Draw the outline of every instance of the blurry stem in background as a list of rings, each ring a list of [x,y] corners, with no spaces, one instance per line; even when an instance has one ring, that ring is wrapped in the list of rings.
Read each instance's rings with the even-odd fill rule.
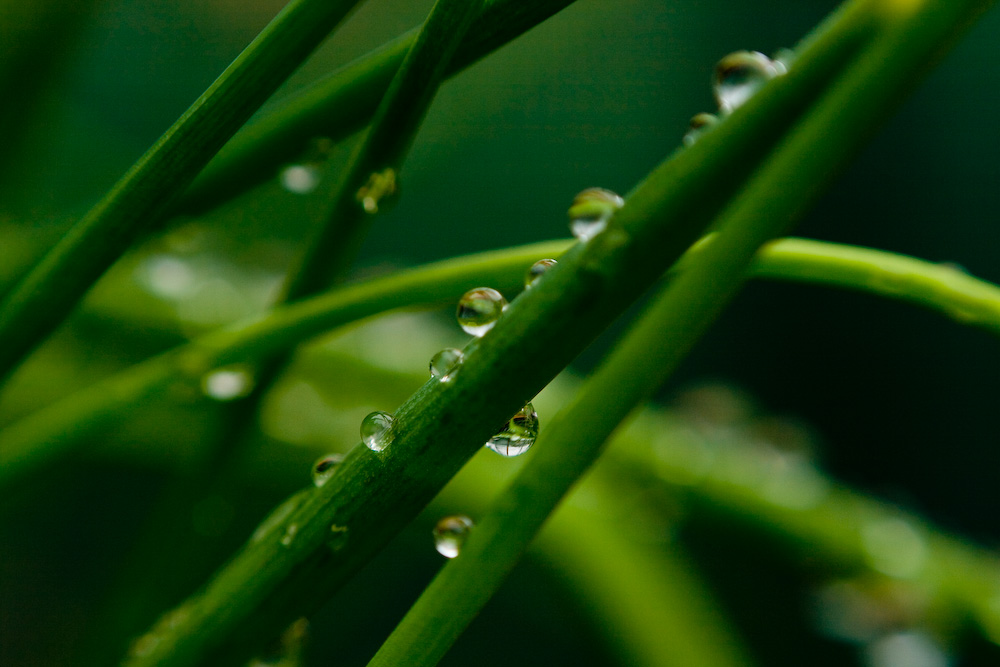
[[[0,488],[53,462],[119,410],[142,402],[162,387],[181,378],[195,385],[211,369],[232,363],[256,361],[348,323],[398,308],[431,308],[453,302],[457,294],[483,283],[507,292],[519,289],[526,269],[538,258],[558,256],[573,244],[568,241],[553,241],[456,258],[400,272],[391,276],[345,286],[330,293],[278,309],[250,323],[239,323],[205,335],[186,345],[153,358],[39,410],[0,430]],[[749,276],[843,288],[922,305],[966,324],[976,325],[1000,335],[1000,288],[947,266],[883,251],[788,237],[763,245],[749,267]],[[713,239],[709,237],[695,245],[678,264],[679,271]]]
[[[279,165],[296,160],[310,139],[320,136],[339,141],[368,124],[405,55],[417,38],[418,29],[414,29],[346,65],[302,91],[270,105],[259,118],[252,121],[237,133],[208,165],[174,207],[179,213],[194,214],[204,212],[273,177]],[[486,0],[445,69],[445,77],[453,76],[573,3],[575,0],[537,0],[527,3],[516,0]]]
[[[63,321],[89,287],[141,236],[168,214],[169,206],[215,153],[353,8],[358,0],[292,0],[219,77],[83,218],[56,244],[0,302],[0,382]]]

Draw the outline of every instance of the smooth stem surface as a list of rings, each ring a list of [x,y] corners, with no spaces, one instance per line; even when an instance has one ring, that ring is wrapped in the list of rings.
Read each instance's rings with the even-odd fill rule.
[[[899,43],[905,31],[888,30],[886,38],[876,40],[790,132],[722,215],[711,243],[685,263],[685,269],[667,288],[610,354],[572,402],[560,412],[539,439],[537,451],[464,544],[461,556],[446,564],[372,660],[369,667],[385,667],[402,663],[425,667],[436,664],[498,588],[555,507],[600,454],[607,439],[632,410],[653,393],[672,372],[742,284],[756,250],[770,238],[785,231],[858,148],[876,123],[897,103],[898,87],[887,85],[883,76],[895,66],[903,73],[920,64],[915,52],[899,56]],[[942,36],[922,44],[925,50],[936,49]],[[925,20],[937,20],[937,13],[931,10]]]
[[[437,0],[428,18],[408,52],[377,110],[370,129],[352,157],[336,189],[328,219],[308,247],[304,258],[287,280],[283,300],[294,300],[317,292],[344,275],[354,259],[379,208],[387,206],[396,193],[396,174],[441,83],[451,59],[472,21],[482,7],[482,0]],[[366,200],[361,189],[387,188],[387,192],[372,194]],[[387,181],[383,186],[373,186],[373,177]]]
[[[89,287],[143,232],[155,226],[168,211],[168,207],[223,144],[352,9],[358,0],[292,0],[244,51],[98,203],[61,239],[0,303],[0,380],[7,376],[33,348],[42,342],[66,317]]]
[[[205,211],[274,176],[279,165],[294,161],[311,138],[321,136],[339,141],[368,124],[403,59],[416,40],[418,31],[414,29],[352,62],[299,93],[272,104],[261,117],[244,127],[217,155],[181,198],[175,209],[186,214]],[[571,4],[575,0],[536,0],[526,3],[519,0],[491,0],[485,2],[446,68],[445,77],[453,76]]]

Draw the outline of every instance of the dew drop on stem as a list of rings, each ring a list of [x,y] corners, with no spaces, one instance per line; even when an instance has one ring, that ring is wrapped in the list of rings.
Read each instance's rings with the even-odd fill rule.
[[[556,259],[541,259],[533,264],[526,273],[524,283],[526,288],[530,288],[544,273],[557,264]]]
[[[510,419],[502,430],[491,438],[485,446],[495,452],[506,457],[518,456],[528,451],[534,443],[537,437],[539,429],[538,417],[531,403],[529,403]]]
[[[785,66],[777,64],[764,54],[753,51],[737,51],[726,56],[717,63],[713,80],[713,91],[721,113],[729,114],[744,104],[768,81],[785,72]]]
[[[459,301],[456,313],[457,322],[465,332],[473,336],[481,337],[493,327],[508,304],[502,294],[492,288],[481,287],[470,290],[463,295]]]
[[[450,380],[459,369],[464,358],[462,351],[455,348],[445,348],[433,356],[429,363],[429,369],[431,377],[435,378],[442,382],[446,382]]]
[[[691,118],[688,130],[683,137],[682,142],[687,146],[693,145],[705,130],[715,125],[718,121],[718,117],[710,113],[703,112],[697,114]]]
[[[326,455],[320,458],[313,464],[312,471],[312,479],[315,486],[320,487],[324,485],[335,473],[337,468],[344,458],[342,454],[335,453]]]
[[[432,531],[436,550],[443,556],[450,559],[458,556],[465,541],[473,526],[473,522],[469,517],[462,515],[444,517],[437,523]]]
[[[587,241],[606,229],[608,223],[617,210],[624,206],[624,201],[622,197],[609,190],[601,188],[587,188],[576,195],[568,211],[571,233],[581,241]]]
[[[391,436],[391,431],[394,424],[394,417],[389,413],[377,411],[369,414],[365,417],[361,424],[360,431],[361,438],[366,446],[373,451],[377,452],[381,452],[390,444]]]

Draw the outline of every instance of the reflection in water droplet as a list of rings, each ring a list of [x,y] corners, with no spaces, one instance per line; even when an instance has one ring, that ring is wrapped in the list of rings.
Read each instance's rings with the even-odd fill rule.
[[[694,144],[704,131],[718,122],[718,117],[713,114],[702,112],[692,117],[689,123],[689,128],[681,140],[685,145],[690,146]]]
[[[463,295],[459,301],[456,314],[459,325],[467,333],[474,336],[481,337],[493,327],[507,305],[506,299],[496,290],[486,287],[481,287],[470,290]]]
[[[366,183],[357,192],[355,197],[366,213],[373,214],[378,213],[381,207],[398,193],[397,175],[395,169],[387,168],[379,172],[373,172]]]
[[[319,170],[315,166],[303,164],[291,165],[283,169],[280,175],[280,180],[282,187],[295,194],[308,194],[314,191],[320,183],[321,177]]]
[[[333,453],[323,456],[314,463],[312,469],[312,479],[315,486],[320,487],[324,485],[335,473],[337,468],[344,458],[342,454]]]
[[[472,521],[469,517],[461,515],[444,517],[436,525],[433,530],[434,543],[437,551],[447,558],[455,558],[459,553],[473,525]]]
[[[391,414],[384,412],[376,411],[367,415],[362,422],[360,430],[361,437],[365,445],[374,452],[381,452],[390,444],[392,428],[395,420]]]
[[[524,283],[526,288],[531,287],[533,283],[552,267],[556,265],[557,261],[554,259],[541,259],[533,264],[528,270],[526,274]]]
[[[285,532],[280,541],[283,546],[290,546],[294,540],[298,532],[299,528],[298,524],[292,523],[287,526]]]
[[[908,578],[919,574],[927,559],[927,546],[923,537],[911,523],[901,518],[885,518],[871,521],[862,527],[861,532],[862,542],[871,565],[876,570],[893,577]]]
[[[252,372],[249,366],[241,365],[233,365],[211,371],[202,377],[201,384],[202,391],[205,396],[218,401],[229,401],[244,397],[250,394],[254,386],[254,380]]]
[[[445,348],[433,356],[429,364],[429,369],[431,376],[443,382],[450,380],[459,368],[464,358],[462,351],[455,348]]]
[[[538,416],[530,402],[508,421],[503,430],[491,438],[485,446],[502,456],[511,457],[523,454],[533,445],[538,435],[539,425]]]
[[[571,233],[581,241],[586,241],[592,238],[604,230],[615,212],[624,206],[624,200],[617,194],[609,190],[598,188],[588,188],[577,194],[568,211]]]
[[[737,51],[726,56],[716,65],[713,83],[713,91],[721,112],[725,114],[731,113],[745,103],[768,81],[779,75],[785,67],[777,65],[769,58],[762,53],[751,51]]]

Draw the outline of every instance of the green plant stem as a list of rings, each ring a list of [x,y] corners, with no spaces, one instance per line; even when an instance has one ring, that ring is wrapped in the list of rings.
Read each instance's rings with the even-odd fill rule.
[[[899,55],[900,39],[910,31],[896,29],[891,25],[885,36],[877,39],[798,123],[720,217],[715,237],[690,262],[605,360],[575,398],[554,419],[540,439],[537,452],[481,521],[463,547],[462,556],[447,564],[427,588],[368,665],[378,667],[400,664],[427,666],[436,664],[501,584],[557,504],[602,452],[605,442],[622,421],[668,377],[740,287],[756,250],[798,218],[896,101],[900,88],[885,85],[884,72],[896,66],[902,75],[918,63],[908,59],[916,54]],[[924,47],[936,48],[939,38]]]
[[[221,150],[180,199],[175,209],[187,214],[203,212],[274,176],[277,166],[295,160],[311,138],[319,136],[340,140],[365,126],[370,120],[406,54],[417,39],[418,29],[413,29],[332,73],[301,92],[271,105],[261,117],[248,124]],[[571,4],[575,0],[536,0],[527,4],[516,0],[490,0],[485,2],[445,70],[445,77],[453,76]]]
[[[26,355],[55,329],[96,279],[139,237],[167,214],[169,206],[222,145],[348,13],[358,0],[292,0],[244,51],[95,206],[42,259],[0,302],[0,379],[8,375]]]
[[[398,308],[432,308],[453,302],[455,295],[483,283],[508,291],[517,290],[526,268],[538,258],[558,256],[572,245],[570,241],[553,241],[452,259],[353,285],[291,306],[282,307],[251,323],[242,323],[207,335],[175,351],[171,351],[41,409],[0,430],[0,488],[65,454],[89,432],[123,407],[135,405],[182,376],[192,383],[197,379],[191,370],[256,360],[287,349],[344,324]],[[749,268],[749,276],[845,288],[922,305],[965,323],[1000,333],[1000,287],[948,267],[884,251],[788,237],[763,245]],[[705,246],[701,241],[679,263],[680,269]]]
[[[395,191],[395,176],[441,83],[451,59],[472,21],[482,7],[482,0],[437,0],[428,18],[406,55],[376,112],[370,129],[356,150],[336,189],[327,222],[309,245],[300,264],[291,274],[285,286],[284,300],[293,300],[315,293],[342,277],[353,261],[371,225],[372,214],[388,204]],[[392,183],[382,202],[376,197],[373,212],[362,205],[360,191],[375,174],[390,170]]]

